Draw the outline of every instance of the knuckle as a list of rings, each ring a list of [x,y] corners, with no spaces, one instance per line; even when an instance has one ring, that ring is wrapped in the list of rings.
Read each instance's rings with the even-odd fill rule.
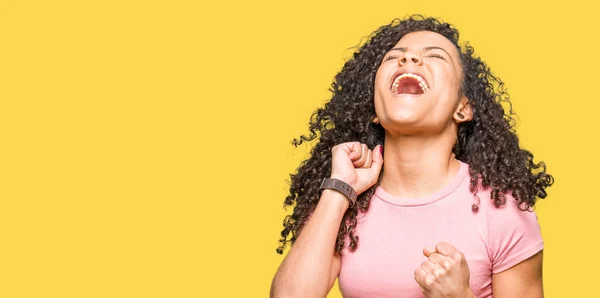
[[[452,250],[452,246],[453,247],[450,243],[446,242],[441,242],[437,244],[436,249],[439,251],[448,251]]]
[[[458,262],[462,261],[464,257],[464,255],[463,254],[459,252],[455,252],[453,256],[453,259]]]
[[[443,265],[442,263],[443,268],[447,269],[447,270],[451,268],[451,264],[450,262],[445,260],[444,262],[443,260]]]

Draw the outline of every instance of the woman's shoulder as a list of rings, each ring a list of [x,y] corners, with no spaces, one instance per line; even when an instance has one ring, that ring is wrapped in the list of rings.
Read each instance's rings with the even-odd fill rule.
[[[491,197],[492,191],[490,187],[484,188],[479,187],[477,194],[480,200],[480,207],[478,212],[482,213],[485,223],[485,227],[487,231],[487,242],[488,254],[492,263],[493,273],[499,273],[513,266],[540,251],[543,247],[543,241],[536,211],[515,199],[511,192],[506,192],[499,204]]]

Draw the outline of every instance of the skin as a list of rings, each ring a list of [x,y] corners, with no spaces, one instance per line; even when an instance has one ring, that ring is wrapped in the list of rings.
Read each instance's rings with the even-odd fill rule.
[[[470,271],[464,255],[449,243],[444,242],[437,244],[435,248],[424,248],[423,253],[428,259],[422,263],[421,267],[416,270],[414,274],[416,280],[425,296],[430,298],[437,297],[475,297],[469,286]]]
[[[384,58],[376,74],[374,100],[377,120],[385,129],[385,163],[379,146],[371,150],[364,144],[356,142],[343,143],[332,148],[332,177],[348,183],[360,194],[376,183],[381,169],[385,168],[380,186],[393,195],[414,198],[424,197],[442,188],[456,173],[460,165],[451,152],[456,140],[458,125],[462,122],[471,120],[473,113],[467,98],[460,93],[462,71],[456,47],[442,35],[425,30],[405,35]],[[344,196],[332,190],[324,190],[315,210],[277,272],[271,288],[271,297],[325,297],[332,287],[340,271],[341,261],[339,254],[333,252],[339,225],[349,204]],[[450,243],[438,243],[435,247],[422,249],[427,260],[414,272],[415,279],[427,298],[475,297],[469,287],[470,272],[465,256]],[[492,275],[493,296],[499,298],[518,297],[543,297],[542,282],[542,252],[502,272]],[[397,71],[419,73],[428,83],[430,90],[422,95],[395,94],[389,89]]]
[[[385,156],[384,173],[380,186],[393,195],[414,198],[424,197],[443,187],[454,175],[460,166],[451,151],[457,139],[458,123],[472,119],[472,110],[466,97],[460,95],[461,69],[457,50],[451,42],[441,35],[432,32],[420,31],[405,35],[393,48],[400,48],[405,50],[391,50],[385,55],[376,75],[374,98],[375,110],[381,125],[385,128]],[[419,73],[428,83],[430,90],[424,94],[416,96],[409,94],[396,95],[389,90],[395,74],[399,71]],[[444,50],[423,50],[428,47],[438,47]],[[458,115],[459,111],[465,116],[462,120]]]
[[[341,256],[333,251],[339,227],[344,214],[349,206],[348,200],[339,192],[331,190],[324,190],[315,210],[307,222],[290,251],[281,264],[273,280],[271,288],[271,297],[326,297],[339,274],[341,266]],[[372,151],[364,145],[357,142],[339,144],[332,148],[333,164],[332,177],[348,182],[353,181],[352,185],[357,192],[363,192],[369,187],[375,184],[383,163],[383,157],[379,146]]]

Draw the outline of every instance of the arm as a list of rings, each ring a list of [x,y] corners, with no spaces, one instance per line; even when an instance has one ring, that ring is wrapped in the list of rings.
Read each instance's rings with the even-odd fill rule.
[[[488,251],[492,265],[492,288],[494,297],[506,298],[513,297],[539,298],[543,297],[542,276],[542,257],[544,244],[536,213],[530,210],[522,211],[512,195],[507,197],[506,203],[498,208],[494,206],[493,200],[488,201],[486,216],[488,223]]]
[[[341,258],[335,251],[335,245],[341,222],[349,204],[344,195],[334,190],[327,189],[323,191],[315,210],[309,218],[288,254],[280,266],[273,280],[271,288],[271,297],[325,297],[330,290],[339,274],[341,266]],[[332,170],[331,177],[348,183],[359,194],[375,184],[383,163],[381,148],[375,148],[374,152],[368,149],[367,145],[356,142],[339,144],[332,148]]]
[[[288,254],[280,266],[273,280],[271,291],[271,297],[325,297],[331,289],[340,270],[340,255],[334,252],[334,247],[342,218],[349,204],[343,195],[333,190],[324,190],[320,200],[314,212],[308,221]]]
[[[498,273],[492,275],[492,285],[494,298],[517,298],[521,297],[530,298],[543,298],[542,270],[543,250],[533,256],[502,272]]]

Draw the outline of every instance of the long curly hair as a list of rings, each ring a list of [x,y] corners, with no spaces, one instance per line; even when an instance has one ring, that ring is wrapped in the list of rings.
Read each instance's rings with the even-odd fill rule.
[[[547,197],[545,188],[553,184],[553,177],[547,173],[544,162],[534,163],[532,153],[519,147],[519,142],[514,127],[514,113],[504,84],[479,57],[474,56],[474,49],[467,43],[461,47],[458,42],[460,33],[451,25],[434,18],[415,15],[404,19],[396,19],[372,33],[367,40],[344,65],[342,69],[335,77],[330,89],[333,94],[331,100],[312,114],[309,125],[309,133],[291,141],[296,147],[305,142],[314,142],[310,157],[301,163],[296,174],[290,175],[291,180],[289,194],[285,199],[284,206],[294,206],[293,213],[285,217],[279,247],[276,251],[281,254],[286,246],[295,241],[307,220],[315,209],[320,197],[319,187],[322,180],[331,175],[332,159],[331,147],[344,142],[358,141],[372,148],[379,144],[383,145],[385,133],[382,126],[371,122],[375,115],[374,100],[374,83],[376,73],[385,54],[406,34],[417,31],[431,31],[442,35],[453,43],[458,51],[463,72],[461,91],[468,99],[473,111],[473,120],[459,124],[457,142],[452,150],[458,160],[470,164],[470,190],[476,195],[479,185],[491,188],[491,198],[498,207],[506,203],[505,194],[511,194],[524,212],[533,207],[537,199]],[[349,251],[355,251],[359,238],[355,233],[357,222],[356,217],[359,211],[364,212],[368,210],[371,198],[379,184],[379,182],[358,196],[356,204],[347,210],[340,225],[335,247],[335,252],[341,252],[347,238]],[[477,211],[477,205],[473,205],[473,211]]]

